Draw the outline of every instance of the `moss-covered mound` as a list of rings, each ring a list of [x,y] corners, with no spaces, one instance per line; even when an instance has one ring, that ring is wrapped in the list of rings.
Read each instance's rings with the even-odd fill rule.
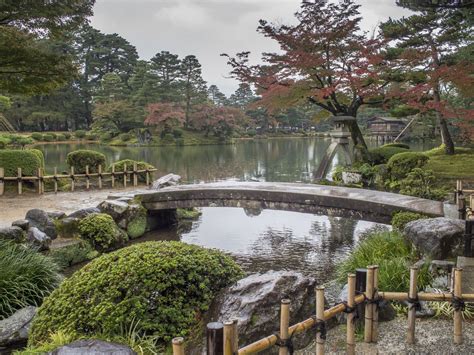
[[[429,158],[428,156],[422,153],[418,152],[405,152],[396,154],[390,158],[387,164],[388,169],[393,180],[394,179],[402,179],[406,178],[411,171],[416,168],[422,168],[427,162]]]
[[[86,166],[89,166],[89,172],[92,173],[97,172],[100,164],[104,169],[106,161],[105,154],[91,150],[78,150],[71,152],[67,155],[66,161],[69,167],[74,167],[75,173],[86,173]]]
[[[100,251],[106,251],[111,250],[124,243],[127,239],[125,233],[119,229],[112,217],[107,214],[100,213],[96,214],[90,214],[79,222],[78,229],[80,236],[91,244],[96,249]]]
[[[113,334],[129,328],[131,324],[138,324],[138,331],[155,335],[161,344],[167,344],[173,336],[186,336],[198,321],[201,312],[207,310],[214,295],[222,288],[229,285],[242,276],[242,271],[232,259],[221,252],[179,242],[147,242],[134,245],[99,257],[64,281],[44,302],[34,320],[29,337],[29,345],[36,345],[48,339],[50,333],[61,330],[67,333],[90,335],[97,333]]]
[[[369,157],[369,162],[373,164],[382,164],[387,163],[390,158],[396,154],[406,152],[410,152],[406,145],[402,144],[387,144],[380,147],[376,148],[370,150]]]
[[[0,151],[0,167],[3,167],[5,171],[5,176],[17,176],[18,168],[22,168],[22,175],[27,176],[36,176],[37,174],[38,168],[44,168],[44,157],[41,151],[36,149],[16,150],[5,149]]]
[[[112,166],[114,166],[115,171],[123,171],[126,164],[128,171],[134,170],[133,169],[134,163],[138,164],[137,165],[137,169],[139,170],[152,169],[156,168],[154,166],[145,162],[141,161],[137,161],[130,159],[125,159],[116,162],[112,164],[111,165],[108,169],[109,173],[112,169]],[[146,181],[146,174],[145,172],[143,173],[139,173],[138,175],[139,181],[144,182]]]

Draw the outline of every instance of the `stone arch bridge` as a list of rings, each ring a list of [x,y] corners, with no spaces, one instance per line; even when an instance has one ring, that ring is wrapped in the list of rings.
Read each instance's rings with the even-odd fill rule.
[[[436,216],[444,216],[444,210],[442,202],[392,193],[363,189],[311,184],[271,182],[221,182],[197,184],[181,185],[163,188],[159,190],[142,190],[127,194],[127,198],[134,197],[140,199],[143,205],[151,215],[158,214],[179,208],[202,207],[236,207],[256,209],[274,209],[335,216],[341,216],[383,223],[389,223],[393,212],[400,211],[408,211]],[[124,196],[123,194],[110,195],[108,199],[117,199]]]

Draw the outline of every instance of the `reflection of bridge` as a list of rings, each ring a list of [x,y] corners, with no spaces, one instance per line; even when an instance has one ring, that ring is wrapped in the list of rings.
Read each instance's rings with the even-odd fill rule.
[[[223,182],[202,184],[184,185],[164,188],[156,191],[140,191],[136,195],[142,202],[144,207],[150,211],[169,210],[178,208],[201,207],[236,207],[272,209],[351,217],[379,222],[389,222],[394,211],[410,211],[437,216],[444,216],[443,206],[441,202],[386,192],[353,188],[308,184],[290,183],[254,182]]]

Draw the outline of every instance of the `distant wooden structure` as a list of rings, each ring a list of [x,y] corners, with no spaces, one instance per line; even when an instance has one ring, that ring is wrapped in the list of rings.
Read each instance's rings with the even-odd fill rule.
[[[369,119],[367,128],[370,136],[377,140],[378,143],[385,143],[394,141],[396,139],[406,126],[406,123],[401,119],[393,117],[374,117]]]
[[[13,132],[15,132],[16,131],[12,124],[0,113],[0,131]]]

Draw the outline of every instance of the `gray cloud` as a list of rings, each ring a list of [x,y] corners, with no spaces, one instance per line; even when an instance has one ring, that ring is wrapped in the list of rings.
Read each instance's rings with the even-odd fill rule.
[[[233,54],[247,49],[253,53],[253,59],[258,60],[261,52],[278,50],[274,42],[255,32],[260,18],[275,22],[290,23],[294,21],[293,13],[299,8],[300,0],[127,0],[97,0],[91,22],[94,27],[106,33],[117,33],[136,46],[141,59],[149,59],[161,50],[167,50],[182,56],[193,54],[197,56],[203,67],[203,75],[208,84],[215,84],[228,95],[234,91],[238,85],[236,81],[227,78],[229,70],[225,58],[220,57],[221,53]],[[409,13],[395,5],[395,0],[360,0],[364,29],[373,30],[379,22],[391,17],[397,17]]]

